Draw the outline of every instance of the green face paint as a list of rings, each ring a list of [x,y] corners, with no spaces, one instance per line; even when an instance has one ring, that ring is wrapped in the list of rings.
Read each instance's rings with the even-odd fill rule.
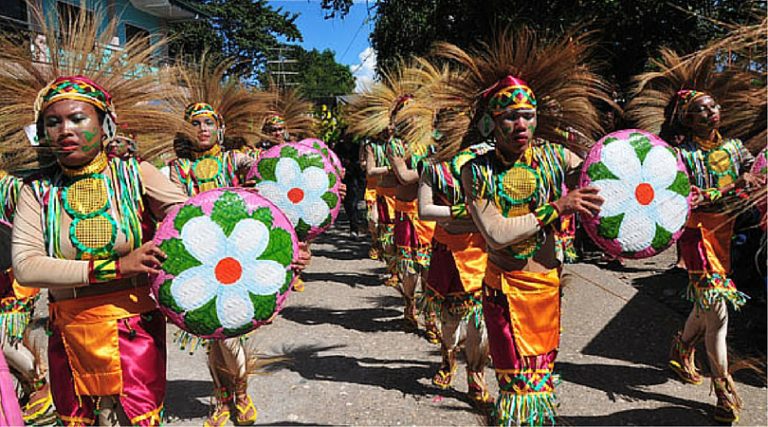
[[[98,146],[101,142],[100,140],[93,142],[94,139],[99,132],[91,132],[87,130],[83,130],[83,134],[88,144],[83,146],[82,149],[83,152],[89,152]]]

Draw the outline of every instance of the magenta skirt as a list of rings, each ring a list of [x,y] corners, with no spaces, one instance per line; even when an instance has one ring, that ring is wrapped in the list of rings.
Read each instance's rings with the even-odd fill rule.
[[[125,319],[118,320],[118,338],[123,384],[123,392],[119,399],[123,409],[133,425],[147,426],[159,424],[166,387],[166,359],[165,318],[158,310]],[[51,325],[52,329],[48,348],[50,380],[53,398],[57,411],[64,425],[75,424],[94,424],[97,418],[95,413],[97,396],[78,396],[75,391],[74,382],[60,332],[55,326]]]

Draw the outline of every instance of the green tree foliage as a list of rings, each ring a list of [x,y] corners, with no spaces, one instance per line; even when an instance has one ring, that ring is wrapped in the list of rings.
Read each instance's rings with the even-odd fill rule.
[[[193,57],[198,56],[206,49],[215,54],[219,53],[224,57],[234,57],[241,61],[235,71],[243,74],[247,77],[254,77],[263,69],[269,51],[284,44],[277,39],[282,36],[289,42],[303,40],[295,22],[298,15],[282,11],[282,8],[273,9],[265,0],[187,0],[209,16],[195,21],[173,24],[170,29],[170,35],[174,37],[170,47],[170,53],[174,56],[181,54]]]
[[[354,90],[355,80],[349,68],[336,62],[334,52],[328,49],[321,52],[316,49],[308,51],[299,48],[296,53],[298,77],[299,89],[304,96],[311,99],[328,98],[348,94]]]
[[[332,107],[324,103],[317,106],[314,113],[318,120],[318,138],[324,141],[332,146],[339,142],[346,127],[346,123],[343,118],[340,105]]]
[[[471,0],[372,0],[376,7],[376,24],[370,39],[376,51],[379,69],[388,66],[399,57],[427,53],[435,41],[445,40],[463,47],[473,46],[479,40],[490,39],[495,31],[509,25],[527,25],[550,34],[557,34],[581,22],[583,30],[597,30],[602,42],[596,56],[604,65],[603,74],[626,89],[632,77],[642,71],[649,57],[654,56],[660,47],[667,46],[682,52],[691,52],[702,47],[709,41],[724,35],[728,31],[720,23],[742,23],[754,18],[756,7],[759,15],[765,16],[765,2],[757,0],[487,0],[480,1]],[[323,7],[342,16],[352,4],[352,0],[323,0]]]

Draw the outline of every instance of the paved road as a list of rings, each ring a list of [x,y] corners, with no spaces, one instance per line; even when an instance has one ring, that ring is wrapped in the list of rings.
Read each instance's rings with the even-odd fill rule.
[[[293,294],[278,320],[256,332],[248,343],[263,354],[286,357],[251,379],[250,390],[259,410],[259,424],[292,425],[476,425],[484,422],[461,395],[467,388],[462,369],[453,389],[442,393],[429,383],[440,361],[438,348],[416,335],[401,332],[402,304],[395,290],[380,285],[381,264],[367,259],[367,236],[353,239],[334,230],[314,245],[314,260],[306,275],[306,292]],[[559,423],[566,425],[709,425],[715,397],[709,395],[709,385],[687,386],[673,379],[665,366],[671,336],[685,320],[681,312],[657,301],[638,284],[659,272],[639,261],[621,273],[609,272],[588,264],[568,266],[564,296],[563,337],[556,370],[561,375]],[[169,383],[166,411],[171,425],[201,425],[207,411],[211,385],[202,351],[191,356],[173,348],[169,350]],[[746,404],[741,425],[767,425],[765,380],[752,375],[737,376],[739,390]],[[487,371],[493,394],[497,389],[490,367]]]

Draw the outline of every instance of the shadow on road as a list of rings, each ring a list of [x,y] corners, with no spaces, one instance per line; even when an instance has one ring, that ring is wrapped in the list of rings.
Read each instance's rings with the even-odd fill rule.
[[[299,306],[297,307],[287,307],[280,312],[281,317],[305,325],[330,324],[340,326],[346,329],[364,332],[388,332],[401,331],[403,327],[400,317],[402,317],[402,311],[390,308],[367,308],[343,310],[315,307]]]
[[[332,346],[304,346],[292,348],[284,348],[282,352],[287,361],[275,363],[264,369],[269,372],[287,369],[298,374],[307,380],[331,381],[346,383],[368,385],[389,390],[396,390],[409,395],[425,396],[437,393],[435,389],[421,384],[419,380],[425,378],[430,378],[434,370],[433,364],[427,361],[419,360],[394,360],[370,358],[357,358],[335,354],[326,356],[318,354],[346,347],[342,345]]]
[[[674,381],[667,370],[650,367],[632,367],[616,365],[596,364],[576,364],[568,362],[561,362],[556,364],[556,370],[564,381],[578,384],[605,392],[611,401],[615,401],[619,399],[634,401],[653,401],[669,403],[678,407],[688,408],[686,416],[681,418],[689,425],[697,425],[707,420],[699,412],[705,413],[711,406],[703,402],[690,400],[646,390],[650,386],[661,384],[670,381]],[[622,424],[617,420],[613,424]],[[644,424],[655,424],[645,422]]]
[[[382,281],[378,274],[352,273],[346,273],[342,272],[334,273],[312,273],[308,272],[301,275],[304,281],[308,283],[316,281],[327,281],[327,282],[344,284],[353,288],[360,286],[370,287],[371,286],[382,286]]]
[[[169,418],[189,419],[207,417],[209,410],[209,406],[200,402],[197,398],[210,396],[212,392],[212,385],[211,381],[192,380],[168,380],[167,385],[165,404],[165,415]]]
[[[603,416],[568,416],[558,417],[557,424],[578,426],[587,425],[714,425],[707,415],[706,411],[696,411],[696,417],[691,417],[691,409],[684,407],[671,406],[667,407],[652,409],[635,409],[618,412]]]

